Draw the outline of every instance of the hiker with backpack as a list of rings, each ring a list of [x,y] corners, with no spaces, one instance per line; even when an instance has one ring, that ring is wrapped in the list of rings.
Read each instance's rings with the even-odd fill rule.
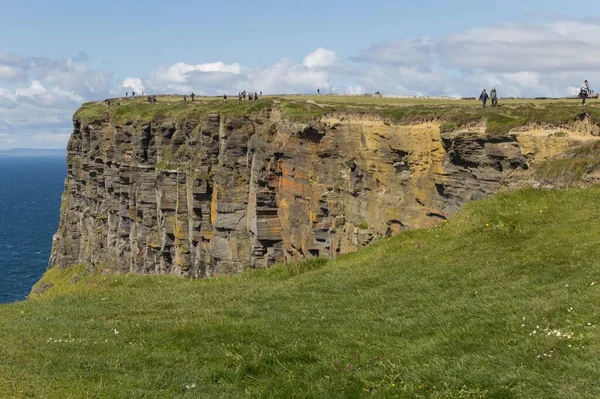
[[[482,107],[485,108],[486,108],[486,104],[489,97],[485,89],[484,88],[479,97],[479,99],[482,103]]]
[[[492,102],[492,107],[496,107],[498,103],[498,101],[496,89],[497,88],[493,87],[490,93],[490,98]]]
[[[582,106],[586,105],[586,100],[591,92],[589,86],[588,82],[586,79],[580,88],[579,97],[580,98],[582,99],[582,103],[581,104]]]

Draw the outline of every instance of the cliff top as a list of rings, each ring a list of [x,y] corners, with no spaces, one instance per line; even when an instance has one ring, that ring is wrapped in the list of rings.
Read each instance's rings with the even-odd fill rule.
[[[435,120],[443,122],[442,131],[452,131],[468,124],[486,120],[488,134],[501,134],[522,126],[533,123],[562,126],[571,124],[584,119],[593,124],[600,123],[600,108],[593,104],[582,107],[577,100],[558,99],[554,100],[512,99],[502,100],[497,108],[482,109],[480,103],[475,100],[404,99],[352,96],[266,96],[257,101],[243,101],[240,105],[237,98],[229,98],[226,104],[222,98],[208,97],[196,97],[196,101],[184,103],[181,96],[157,96],[157,103],[148,103],[146,99],[141,97],[112,99],[110,107],[103,101],[86,103],[75,113],[75,118],[87,123],[110,120],[114,124],[119,124],[174,119],[201,118],[207,114],[218,113],[227,117],[256,116],[271,110],[278,109],[287,120],[302,122],[316,121],[323,116],[341,114],[361,114],[383,119],[391,123],[410,123]]]

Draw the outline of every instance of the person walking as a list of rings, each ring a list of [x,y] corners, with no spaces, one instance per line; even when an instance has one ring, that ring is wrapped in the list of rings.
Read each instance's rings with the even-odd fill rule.
[[[496,107],[498,102],[497,93],[496,89],[497,88],[493,87],[490,93],[490,98],[492,102],[492,107]]]
[[[586,105],[586,100],[588,97],[590,93],[590,90],[589,85],[587,80],[586,79],[580,88],[579,96],[582,100],[581,106],[582,104],[582,106]]]
[[[479,99],[482,103],[482,107],[485,108],[486,108],[486,104],[489,97],[485,89],[484,88],[479,97]]]

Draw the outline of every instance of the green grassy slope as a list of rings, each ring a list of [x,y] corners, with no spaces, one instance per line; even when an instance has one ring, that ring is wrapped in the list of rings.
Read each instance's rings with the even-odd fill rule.
[[[46,296],[0,307],[0,397],[249,397],[309,397],[492,398],[600,398],[600,285],[600,187],[559,191],[526,190],[470,204],[449,222],[435,229],[410,232],[378,243],[361,252],[327,262],[313,262],[205,281],[188,281],[165,277],[113,276],[83,276],[76,270],[51,273],[46,279],[56,282]],[[80,276],[66,289],[74,271]]]

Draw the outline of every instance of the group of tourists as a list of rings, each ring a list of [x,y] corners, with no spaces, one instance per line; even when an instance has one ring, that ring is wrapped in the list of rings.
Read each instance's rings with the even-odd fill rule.
[[[238,102],[240,103],[247,98],[248,98],[249,101],[257,101],[259,98],[259,94],[256,92],[252,93],[252,92],[247,93],[245,90],[239,93],[238,94]],[[260,96],[262,96],[262,91],[260,91]]]
[[[486,108],[487,101],[491,99],[492,107],[496,107],[498,104],[498,98],[495,86],[491,91],[489,95],[484,88],[479,97],[479,101],[481,101],[483,108]],[[581,105],[584,106],[586,105],[586,100],[594,92],[590,88],[587,80],[586,79],[579,89],[578,98],[582,99]]]
[[[489,98],[492,102],[492,107],[496,107],[498,105],[498,101],[497,92],[495,87],[493,87],[489,95],[487,94],[486,89],[485,90],[484,88],[479,97],[479,101],[483,102],[482,103],[482,107],[486,109],[486,104]]]
[[[488,100],[491,100],[492,107],[498,107],[498,95],[495,87],[493,87],[489,95],[485,89],[483,89],[478,99],[482,103],[482,107],[486,108]],[[578,96],[582,101],[581,105],[585,107],[587,98],[594,92],[589,88],[589,84],[587,80],[581,85]],[[257,92],[249,92],[243,91],[238,93],[238,103],[242,103],[247,97],[249,101],[256,101],[260,98]],[[156,95],[146,97],[149,103],[156,103]],[[190,96],[192,103],[195,99],[195,94],[192,92]],[[183,99],[184,103],[187,103],[187,95],[183,95]],[[223,95],[223,101],[227,104],[227,95]],[[134,98],[136,94],[133,90],[130,97]],[[129,92],[125,92],[125,97],[129,98]],[[110,100],[105,100],[106,104],[110,106]],[[320,89],[316,89],[319,96],[321,93]],[[379,91],[374,94],[381,96]],[[262,97],[262,92],[261,90],[260,95]]]

